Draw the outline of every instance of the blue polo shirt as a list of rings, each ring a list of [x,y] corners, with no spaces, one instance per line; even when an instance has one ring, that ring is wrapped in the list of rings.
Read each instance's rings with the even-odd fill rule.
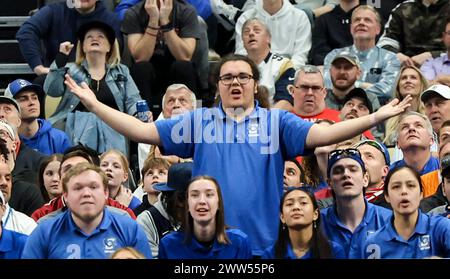
[[[375,233],[370,235],[362,247],[364,258],[377,259],[401,259],[417,259],[434,256],[450,258],[450,220],[441,216],[429,216],[419,211],[418,221],[413,234],[408,240],[404,240],[396,231],[393,225],[393,219]]]
[[[344,250],[342,246],[336,242],[330,241],[330,242],[332,253],[335,259],[346,259],[346,255]],[[290,243],[288,243],[288,245],[286,253],[283,259],[309,259],[313,259],[313,255],[311,250],[309,250],[306,254],[299,258],[297,258],[297,257],[294,252]],[[264,254],[262,255],[262,259],[275,259],[275,247],[276,243],[264,251]]]
[[[258,107],[257,102],[255,108],[251,114],[239,122],[233,120],[227,117],[221,106],[209,109],[203,108],[183,115],[179,117],[155,122],[161,141],[161,151],[167,155],[175,155],[185,158],[192,157],[194,161],[193,176],[202,175],[209,175],[217,179],[220,185],[224,201],[226,222],[230,226],[237,227],[247,234],[252,242],[253,255],[262,255],[265,248],[274,243],[277,237],[279,217],[279,205],[283,190],[283,181],[284,161],[305,153],[304,149],[307,135],[310,128],[313,124],[305,121],[291,113],[278,109],[268,110]]]
[[[369,203],[365,200],[366,209],[362,220],[353,233],[339,220],[336,211],[336,205],[325,209],[321,211],[322,223],[322,227],[325,233],[330,240],[336,242],[342,246],[348,258],[354,258],[356,259],[364,257],[361,253],[361,246],[369,234],[373,233],[387,223],[392,213],[392,211],[376,205]]]
[[[162,238],[160,242],[158,254],[159,259],[252,259],[252,252],[250,243],[247,236],[241,231],[237,229],[227,229],[226,234],[230,240],[230,244],[221,244],[215,239],[211,247],[207,247],[198,242],[194,236],[189,243],[185,243],[185,234],[181,231],[172,232]]]
[[[103,212],[103,219],[97,228],[89,235],[87,235],[77,227],[72,218],[70,209],[64,212],[39,224],[29,237],[21,258],[30,259],[108,259],[114,251],[122,247],[130,246],[141,252],[147,258],[151,259],[152,257],[145,234],[136,221],[126,216],[119,215],[110,211],[105,208]]]
[[[0,259],[20,259],[26,242],[28,237],[28,236],[20,233],[2,228],[2,232],[0,240]]]

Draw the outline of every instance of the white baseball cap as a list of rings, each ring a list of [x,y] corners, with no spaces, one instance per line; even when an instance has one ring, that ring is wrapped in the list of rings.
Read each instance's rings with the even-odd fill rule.
[[[440,84],[435,84],[430,87],[423,92],[420,97],[422,102],[424,102],[428,100],[433,94],[437,94],[448,100],[450,100],[450,87]]]

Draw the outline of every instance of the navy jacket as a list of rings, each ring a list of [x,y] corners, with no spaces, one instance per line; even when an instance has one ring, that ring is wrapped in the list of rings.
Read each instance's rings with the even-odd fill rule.
[[[19,42],[20,49],[24,58],[33,70],[37,65],[43,65],[47,67],[53,62],[59,50],[59,44],[65,41],[69,41],[76,45],[77,41],[76,32],[79,26],[88,21],[95,20],[103,21],[109,24],[116,31],[116,35],[119,40],[119,44],[122,45],[122,40],[120,30],[120,22],[117,18],[114,13],[108,10],[101,1],[97,1],[95,10],[91,14],[81,15],[76,9],[70,8],[66,5],[66,1],[63,1],[45,6],[23,24],[17,33],[16,38]],[[71,51],[70,60],[73,61],[75,56],[75,48]],[[41,49],[41,43],[41,39],[45,47],[45,58],[44,53]]]

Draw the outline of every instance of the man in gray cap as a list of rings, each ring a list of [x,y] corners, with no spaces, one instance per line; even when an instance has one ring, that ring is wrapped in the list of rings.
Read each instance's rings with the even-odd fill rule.
[[[439,130],[443,122],[450,119],[450,87],[445,85],[437,84],[433,85],[423,92],[420,97],[425,106],[425,113],[432,125],[434,131],[436,134]]]
[[[337,54],[343,51],[347,51],[357,55],[359,59],[362,73],[360,77],[356,82],[356,86],[377,95],[380,104],[384,104],[391,99],[394,85],[401,65],[394,53],[376,46],[376,38],[381,29],[381,18],[377,11],[370,5],[360,5],[352,12],[350,31],[353,38],[353,45],[342,48],[332,50],[324,59],[324,69],[325,87],[332,88],[331,80],[329,70],[332,62]]]
[[[331,63],[330,72],[330,76],[332,84],[332,88],[327,90],[327,95],[325,101],[328,108],[337,110],[341,110],[346,102],[346,96],[355,86],[356,81],[360,78],[362,73],[361,70],[358,57],[354,54],[347,51],[342,51],[335,56]],[[373,111],[377,111],[380,106],[377,96],[371,92],[367,92],[361,89],[367,96],[367,98],[371,104]]]

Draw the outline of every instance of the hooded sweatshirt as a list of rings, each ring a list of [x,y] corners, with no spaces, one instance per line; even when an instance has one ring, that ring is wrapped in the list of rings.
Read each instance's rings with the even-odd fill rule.
[[[253,18],[257,18],[263,21],[268,27],[271,33],[271,52],[282,55],[291,59],[296,70],[306,64],[308,53],[311,47],[311,25],[307,16],[303,11],[294,7],[288,0],[284,0],[281,9],[272,15],[263,9],[263,0],[257,0],[254,8],[243,13],[239,18],[235,28],[236,40],[236,54],[248,55],[243,45],[242,36],[242,27],[246,20]]]
[[[50,122],[44,119],[37,119],[39,125],[39,129],[35,135],[30,138],[26,138],[20,135],[20,139],[29,147],[44,154],[49,155],[56,153],[63,153],[67,148],[72,146],[68,137],[65,132],[62,131],[51,126]]]

